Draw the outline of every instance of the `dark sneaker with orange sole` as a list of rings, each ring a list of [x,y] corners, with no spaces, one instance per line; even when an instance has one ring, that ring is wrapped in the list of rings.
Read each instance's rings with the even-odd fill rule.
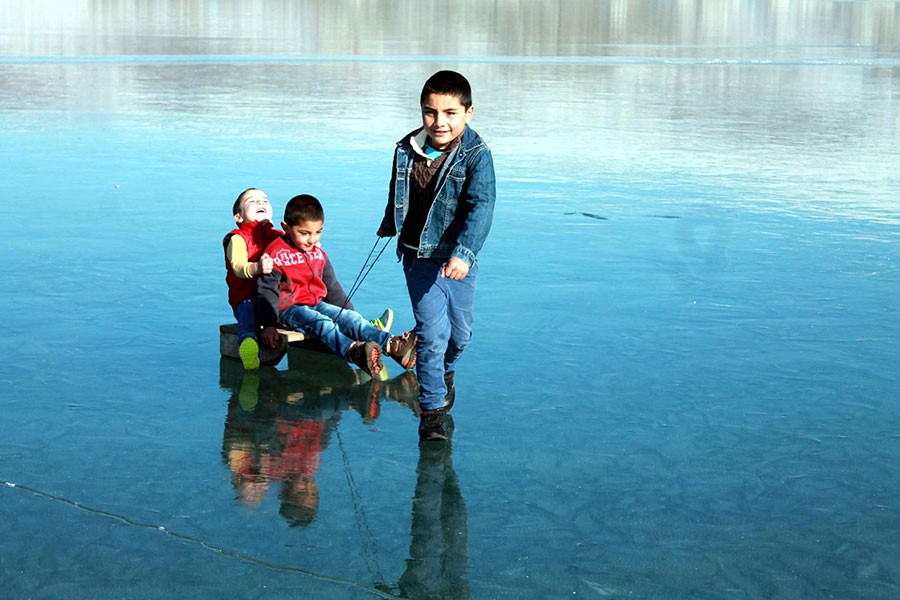
[[[369,341],[367,342],[357,341],[352,344],[348,353],[348,360],[357,366],[371,377],[376,378],[381,371],[380,360],[381,350],[377,343]]]

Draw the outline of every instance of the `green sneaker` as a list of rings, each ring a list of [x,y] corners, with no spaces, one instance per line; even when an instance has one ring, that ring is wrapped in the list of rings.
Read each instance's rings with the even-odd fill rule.
[[[379,329],[383,331],[389,332],[393,322],[394,317],[394,313],[391,308],[387,308],[384,312],[380,317],[369,322],[374,325]]]
[[[243,365],[246,370],[254,370],[258,369],[260,365],[259,354],[259,347],[257,341],[253,338],[248,337],[243,340],[239,347],[239,354]]]

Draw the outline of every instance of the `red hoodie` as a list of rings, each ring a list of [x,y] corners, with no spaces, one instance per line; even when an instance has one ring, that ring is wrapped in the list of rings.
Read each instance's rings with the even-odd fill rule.
[[[260,278],[258,289],[261,301],[260,321],[263,326],[274,325],[273,319],[285,309],[295,304],[313,306],[323,301],[327,293],[327,289],[323,276],[327,258],[325,253],[318,245],[308,252],[303,252],[291,245],[285,235],[273,241],[265,250],[272,257],[274,264],[273,272]],[[265,310],[267,304],[273,311]]]

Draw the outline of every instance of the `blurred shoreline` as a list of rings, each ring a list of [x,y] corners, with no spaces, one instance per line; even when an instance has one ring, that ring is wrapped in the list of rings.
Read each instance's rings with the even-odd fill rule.
[[[795,58],[798,47],[812,55],[828,54],[837,47],[873,57],[900,58],[900,2],[844,2],[813,0],[774,0],[739,5],[688,0],[661,3],[656,0],[610,0],[598,2],[567,0],[476,1],[435,4],[404,0],[387,3],[374,0],[348,0],[324,3],[302,1],[210,3],[202,0],[137,3],[112,0],[86,2],[41,0],[25,3],[3,0],[0,5],[0,56],[183,55],[255,54],[378,56],[528,56],[589,57],[635,55],[707,56],[712,48],[718,56],[727,56],[735,49],[756,48],[769,58]]]

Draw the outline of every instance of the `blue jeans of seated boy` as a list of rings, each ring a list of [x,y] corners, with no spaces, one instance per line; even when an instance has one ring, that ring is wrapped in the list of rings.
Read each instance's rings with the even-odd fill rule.
[[[238,343],[249,337],[256,339],[258,334],[257,320],[255,298],[251,297],[240,302],[233,310],[238,326]]]
[[[391,335],[387,332],[381,331],[356,311],[321,302],[315,306],[301,305],[293,305],[279,313],[279,320],[290,328],[316,337],[335,353],[346,359],[350,348],[354,341],[373,341],[384,347]]]
[[[416,373],[419,386],[419,405],[424,410],[432,410],[445,407],[447,390],[444,373],[455,370],[457,361],[472,337],[473,310],[478,266],[477,262],[471,267],[466,277],[459,281],[440,277],[440,271],[445,262],[446,258],[415,258],[404,256],[403,267],[416,324],[417,345]]]

